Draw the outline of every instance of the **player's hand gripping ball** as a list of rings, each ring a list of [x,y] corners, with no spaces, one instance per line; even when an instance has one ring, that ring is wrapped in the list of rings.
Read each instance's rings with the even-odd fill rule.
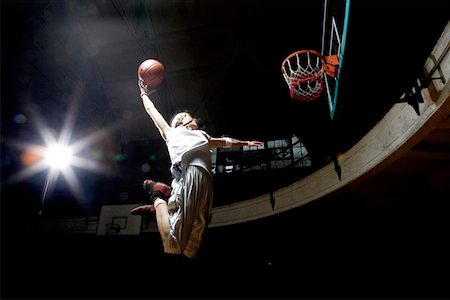
[[[138,68],[138,77],[143,83],[149,89],[155,88],[161,84],[165,77],[164,71],[164,67],[162,63],[155,59],[147,59],[140,64]]]

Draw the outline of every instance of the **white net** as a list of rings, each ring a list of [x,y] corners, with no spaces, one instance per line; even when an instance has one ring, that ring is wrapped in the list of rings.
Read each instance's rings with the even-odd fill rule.
[[[282,65],[282,70],[283,76],[290,89],[291,98],[303,101],[308,101],[317,99],[320,95],[324,87],[323,77],[324,65],[322,57],[317,51],[311,50],[301,50],[292,54],[285,59]]]

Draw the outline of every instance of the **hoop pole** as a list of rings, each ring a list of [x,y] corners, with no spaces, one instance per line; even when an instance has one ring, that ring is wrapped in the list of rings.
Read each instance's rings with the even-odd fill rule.
[[[336,79],[335,89],[332,109],[330,112],[331,119],[333,119],[335,111],[337,98],[338,88],[339,83],[342,64],[345,51],[346,42],[347,38],[348,24],[350,9],[350,0],[346,0],[345,15],[344,21],[344,25],[342,39],[342,43],[341,50],[339,56],[339,65],[337,74]]]

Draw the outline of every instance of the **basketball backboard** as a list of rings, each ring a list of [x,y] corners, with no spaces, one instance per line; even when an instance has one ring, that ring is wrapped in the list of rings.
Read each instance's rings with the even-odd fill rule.
[[[348,23],[350,12],[350,0],[324,0],[322,34],[322,47],[321,52],[325,60],[330,60],[331,64],[324,64],[330,68],[329,72],[324,72],[324,79],[326,95],[328,102],[331,120],[334,118],[339,88],[339,84],[341,77],[341,71],[344,60],[345,48],[347,39]]]
[[[345,48],[347,37],[348,24],[350,8],[350,0],[324,0],[321,36],[321,47],[320,52],[318,50],[308,50],[302,49],[291,54],[283,61],[281,70],[284,78],[289,87],[291,98],[295,100],[306,101],[313,101],[318,99],[325,93],[324,98],[327,99],[331,119],[333,119],[335,113],[341,76],[341,71],[344,59]]]
[[[138,215],[131,215],[130,210],[139,204],[131,204],[129,205],[103,205],[101,209],[97,231],[97,235],[140,235],[141,223],[142,217]]]

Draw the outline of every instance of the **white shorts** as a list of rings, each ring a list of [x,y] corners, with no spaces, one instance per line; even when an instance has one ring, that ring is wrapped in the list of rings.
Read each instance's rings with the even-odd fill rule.
[[[171,185],[173,189],[172,194],[168,201],[170,232],[168,237],[164,242],[164,252],[174,254],[182,254],[191,258],[195,257],[199,249],[204,232],[208,225],[211,217],[213,194],[212,180],[209,174],[204,168],[197,166],[188,166],[183,175],[179,180],[173,180]]]

